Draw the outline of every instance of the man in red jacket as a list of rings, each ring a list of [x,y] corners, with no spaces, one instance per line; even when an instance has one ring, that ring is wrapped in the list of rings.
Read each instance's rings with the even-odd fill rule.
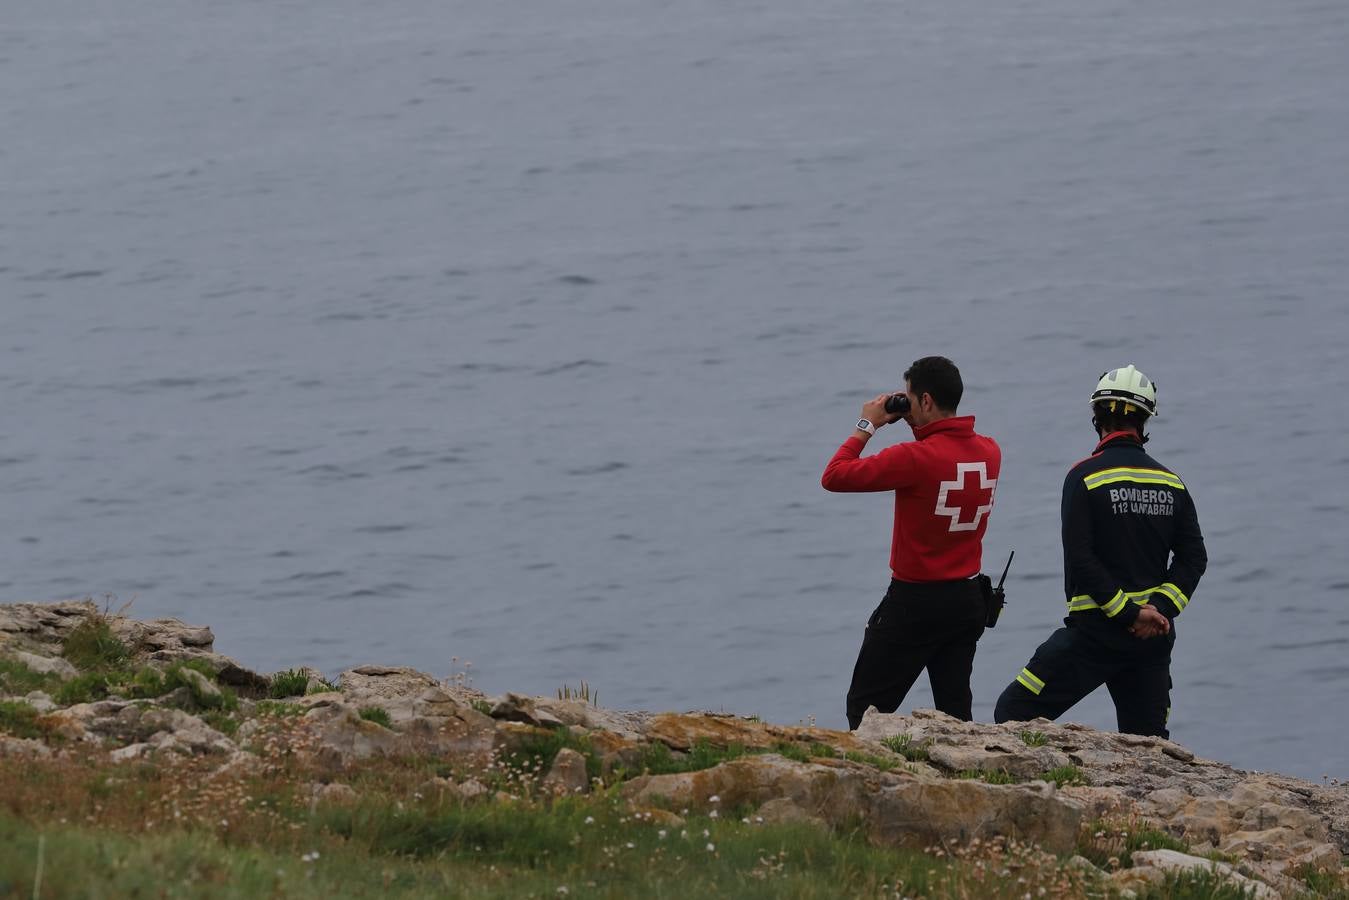
[[[994,441],[973,431],[974,417],[955,415],[964,389],[958,368],[945,357],[926,357],[916,361],[904,374],[908,412],[886,413],[886,393],[865,403],[854,433],[841,446],[823,471],[822,486],[833,492],[895,492],[895,514],[891,558],[892,581],[884,598],[869,619],[848,692],[846,710],[850,729],[856,729],[870,705],[886,713],[894,712],[922,671],[927,669],[937,709],[964,720],[972,719],[970,680],[976,644],[985,627],[987,602],[980,581],[982,543],[1000,470],[1001,451]],[[862,458],[864,448],[877,429],[902,418],[912,427],[915,440],[891,446],[870,457]]]

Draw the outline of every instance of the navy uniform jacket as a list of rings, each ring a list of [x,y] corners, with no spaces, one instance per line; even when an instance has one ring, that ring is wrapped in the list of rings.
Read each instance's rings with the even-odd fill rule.
[[[1083,629],[1107,645],[1136,652],[1150,645],[1169,647],[1174,641],[1174,627],[1166,640],[1139,641],[1127,632],[1144,604],[1152,605],[1173,621],[1185,609],[1207,565],[1207,556],[1193,500],[1181,479],[1148,455],[1133,433],[1107,434],[1092,456],[1074,465],[1065,479],[1062,501],[1062,539],[1065,561],[1065,585],[1069,614],[1066,625]]]

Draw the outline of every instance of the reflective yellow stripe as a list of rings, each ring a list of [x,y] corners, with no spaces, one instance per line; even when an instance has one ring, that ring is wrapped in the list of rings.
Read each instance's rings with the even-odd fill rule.
[[[1177,586],[1171,583],[1164,583],[1157,588],[1156,592],[1161,594],[1171,600],[1174,604],[1178,612],[1183,610],[1188,605],[1189,599]]]
[[[1134,468],[1113,468],[1099,471],[1083,477],[1088,491],[1105,485],[1125,481],[1150,484],[1161,484],[1181,490],[1186,490],[1183,482],[1174,474],[1163,470]]]
[[[1116,595],[1109,601],[1101,607],[1102,611],[1109,617],[1113,618],[1124,608],[1129,598],[1125,594],[1123,591],[1117,591]]]
[[[1070,612],[1074,611],[1099,608],[1098,604],[1088,595],[1080,595],[1072,597],[1068,602],[1068,607]]]
[[[1126,592],[1120,591],[1104,605],[1097,604],[1088,594],[1076,595],[1067,601],[1069,612],[1093,609],[1102,609],[1108,616],[1113,617],[1123,609],[1126,601],[1145,606],[1151,594],[1160,593],[1173,601],[1179,611],[1188,605],[1189,599],[1173,584],[1167,583],[1162,585],[1137,591]]]
[[[1039,695],[1046,684],[1031,672],[1028,668],[1023,668],[1020,674],[1017,676],[1016,681],[1024,686],[1034,694]]]

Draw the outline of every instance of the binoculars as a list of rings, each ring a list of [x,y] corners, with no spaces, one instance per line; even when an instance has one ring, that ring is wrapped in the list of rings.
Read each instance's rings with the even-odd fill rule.
[[[902,416],[908,414],[911,408],[911,403],[906,393],[896,393],[888,396],[884,405],[884,409],[887,414]]]

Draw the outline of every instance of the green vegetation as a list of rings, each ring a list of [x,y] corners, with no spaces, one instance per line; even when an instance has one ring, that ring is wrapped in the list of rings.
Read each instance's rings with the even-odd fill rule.
[[[914,745],[911,736],[904,733],[883,738],[881,743],[889,749],[912,762],[927,761],[929,757],[927,747]]]
[[[859,832],[831,832],[806,825],[764,825],[731,817],[688,816],[681,821],[631,812],[615,791],[555,799],[520,791],[514,801],[462,803],[449,792],[418,792],[431,760],[378,758],[323,773],[278,746],[262,773],[209,776],[217,761],[191,758],[166,767],[148,761],[118,766],[88,758],[37,761],[0,758],[0,897],[30,897],[41,840],[45,871],[40,895],[247,898],[445,897],[670,897],[703,896],[827,898],[846,896],[984,897],[1000,900],[1032,896],[1080,896],[1087,877],[1034,848],[987,845],[957,858],[875,847]],[[295,786],[315,782],[348,783],[359,792],[354,804],[310,803],[309,794]]]
[[[1209,871],[1192,871],[1194,872],[1169,874],[1163,883],[1154,886],[1138,895],[1141,900],[1252,900],[1253,896],[1252,892],[1224,880],[1222,876]]]
[[[1191,852],[1187,843],[1145,822],[1137,820],[1114,821],[1096,821],[1085,827],[1077,849],[1079,854],[1100,868],[1109,869],[1131,866],[1132,854],[1140,850],[1169,849],[1187,853]]]
[[[271,676],[268,691],[268,697],[272,699],[282,699],[305,695],[308,687],[309,675],[305,670],[290,669]]]
[[[472,708],[485,715],[490,716],[493,708],[492,704],[485,700],[477,699],[473,699],[471,703]]]
[[[233,714],[218,710],[210,710],[201,714],[200,718],[208,725],[228,737],[233,737],[237,732],[241,723]]]
[[[195,709],[232,711],[238,708],[238,697],[229,687],[217,685],[218,694],[204,690],[197,680],[185,673],[190,670],[200,674],[209,681],[214,681],[215,671],[205,660],[191,660],[172,664],[162,671],[148,665],[134,670],[125,664],[85,672],[65,682],[55,689],[53,696],[55,702],[63,706],[94,702],[115,694],[129,699],[151,699],[160,697],[185,687]]]
[[[282,702],[271,700],[261,700],[254,705],[254,712],[256,716],[287,717],[295,717],[304,715],[305,709],[301,704]]]
[[[42,691],[50,695],[61,685],[61,678],[54,674],[38,673],[20,661],[8,659],[0,659],[0,693],[15,695],[25,695],[33,691]]]
[[[6,733],[19,738],[41,738],[44,733],[38,722],[40,713],[29,704],[21,701],[0,701],[0,733]]]
[[[1027,746],[1044,746],[1047,742],[1047,738],[1042,732],[1027,730],[1020,731],[1020,737]]]
[[[559,700],[577,700],[598,706],[598,691],[593,691],[585,680],[581,680],[579,689],[573,689],[565,684],[556,692]]]
[[[1087,777],[1077,766],[1067,765],[1046,771],[1038,777],[1042,780],[1051,782],[1060,787],[1075,785],[1085,785],[1089,784]]]
[[[1322,868],[1314,868],[1309,865],[1288,873],[1292,877],[1300,881],[1319,897],[1335,900],[1349,900],[1349,860],[1346,860],[1342,869],[1335,872]]]
[[[86,618],[71,630],[63,643],[62,656],[82,671],[91,672],[123,668],[129,661],[131,654],[123,642],[114,635],[107,619],[102,616],[94,615]]]
[[[698,741],[685,753],[677,755],[662,743],[643,745],[639,771],[655,775],[700,771],[744,756],[750,752],[741,744],[733,743],[725,747],[718,747],[706,741]]]
[[[305,693],[308,694],[317,694],[340,691],[338,685],[327,679],[319,678],[315,678],[312,684]]]
[[[82,703],[88,703],[105,698],[109,692],[108,678],[106,674],[90,672],[79,675],[64,683],[58,688],[53,696],[54,701],[59,705],[66,706]]]
[[[762,752],[775,753],[797,762],[808,762],[816,758],[837,758],[838,754],[833,747],[819,742],[813,742],[806,744],[790,741],[779,741],[767,750],[761,751],[757,750],[748,752]]]
[[[1002,769],[989,771],[981,770],[967,770],[956,773],[954,777],[962,779],[980,780],[990,784],[1006,785],[1018,783],[1018,779],[1007,771]]]
[[[372,722],[385,728],[392,728],[392,721],[389,714],[384,708],[377,706],[367,706],[358,710],[361,719]]]
[[[868,765],[880,771],[885,772],[901,769],[908,771],[914,770],[905,763],[893,758],[883,757],[858,751],[848,751],[843,755],[847,760]]]

